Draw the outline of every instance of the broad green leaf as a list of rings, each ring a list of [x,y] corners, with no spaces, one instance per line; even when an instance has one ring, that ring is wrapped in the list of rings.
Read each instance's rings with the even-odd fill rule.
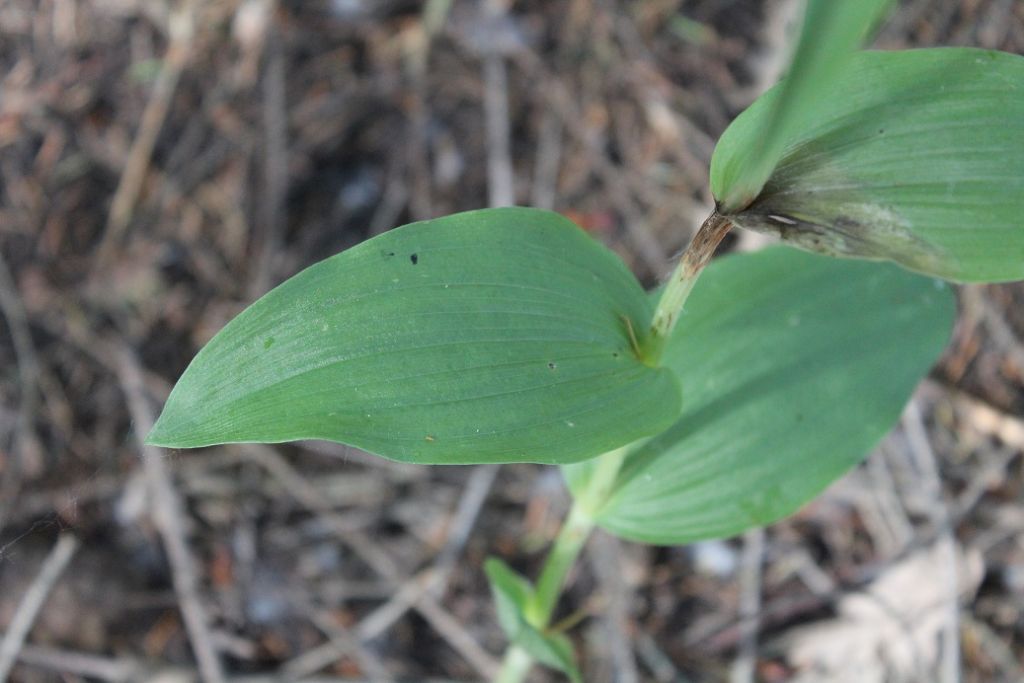
[[[489,580],[495,602],[499,623],[510,642],[520,646],[540,663],[564,673],[573,681],[582,681],[581,676],[575,661],[575,657],[571,643],[564,634],[552,632],[542,632],[530,624],[525,616],[525,610],[535,590],[529,581],[514,571],[498,558],[490,557],[485,563],[485,572]]]
[[[744,208],[757,196],[787,149],[809,123],[817,119],[833,80],[857,48],[861,46],[893,4],[891,0],[808,0],[801,33],[788,75],[777,87],[778,94],[757,119],[750,122],[751,134],[740,139],[724,136],[716,147],[711,164],[711,186],[722,213],[731,213]]]
[[[678,384],[669,369],[644,366],[633,353],[629,328],[645,330],[652,306],[632,274],[616,256],[566,219],[553,213],[519,207],[465,213],[398,228],[310,267],[267,294],[234,319],[200,351],[174,389],[148,441],[159,446],[193,447],[232,442],[277,442],[301,439],[326,439],[346,443],[392,459],[432,464],[528,461],[561,464],[587,458],[663,429],[677,417],[680,403]]]
[[[946,344],[956,310],[949,286],[882,263],[831,259],[778,246],[758,253],[730,256],[712,263],[697,284],[663,359],[686,383],[683,415],[669,430],[638,445],[628,454],[609,497],[597,516],[598,525],[623,537],[652,543],[673,544],[734,535],[790,515],[863,458],[897,421],[903,406]],[[573,492],[583,492],[595,460],[563,468]]]
[[[775,234],[801,248],[842,256],[892,260],[913,270],[957,281],[1008,281],[1024,277],[1024,56],[961,47],[897,52],[860,52],[834,78],[815,106],[815,118],[804,123],[757,199],[732,217],[736,225]],[[753,146],[784,92],[781,87],[767,93],[737,119],[721,138],[718,163],[724,163],[728,151]]]

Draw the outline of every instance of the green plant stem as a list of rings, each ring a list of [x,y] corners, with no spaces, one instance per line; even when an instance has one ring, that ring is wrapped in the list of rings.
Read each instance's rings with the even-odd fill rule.
[[[573,505],[546,559],[532,599],[523,612],[532,626],[542,631],[547,628],[567,577],[595,526],[595,517],[610,493],[616,477],[630,449],[626,446],[598,457],[587,489],[575,498]],[[532,657],[518,645],[512,645],[506,653],[495,683],[522,683],[533,663]]]
[[[536,586],[536,591],[525,613],[528,621],[536,628],[543,629],[547,627],[566,579],[594,526],[593,518],[584,511],[582,505],[575,502],[549,553]]]
[[[598,456],[586,490],[575,496],[573,505],[548,555],[537,583],[535,594],[526,612],[526,618],[539,630],[547,627],[567,576],[594,527],[594,520],[609,495],[630,447],[626,446]]]
[[[627,455],[634,448],[632,444],[608,452],[596,458],[594,470],[590,474],[586,490],[575,496],[575,506],[581,507],[585,513],[592,517],[596,517],[612,492],[613,487],[619,473]]]
[[[656,365],[660,358],[682,311],[684,305],[703,269],[711,259],[716,248],[732,226],[731,220],[715,211],[706,219],[691,241],[665,286],[654,313],[644,349],[645,361],[651,365]]]
[[[494,683],[519,683],[525,679],[533,663],[531,656],[522,648],[517,645],[513,645],[506,651],[501,668],[494,680]]]
[[[541,631],[547,629],[566,579],[595,525],[595,519],[610,494],[630,447],[626,446],[598,457],[586,490],[575,496],[573,505],[545,561],[532,598],[523,614],[533,627]],[[648,364],[655,365],[659,361],[684,305],[702,270],[711,259],[716,248],[732,226],[730,219],[715,212],[706,219],[690,243],[665,286],[654,313],[642,354]],[[520,683],[524,681],[533,663],[531,655],[518,645],[510,645],[494,683]]]

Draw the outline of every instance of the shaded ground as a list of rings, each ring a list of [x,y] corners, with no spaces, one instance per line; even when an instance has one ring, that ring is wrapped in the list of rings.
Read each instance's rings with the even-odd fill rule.
[[[485,555],[497,553],[532,576],[567,504],[557,472],[533,466],[427,468],[398,465],[325,443],[172,453],[156,469],[143,467],[137,438],[196,349],[253,298],[304,266],[398,224],[506,200],[561,210],[614,248],[647,284],[657,282],[707,209],[706,170],[715,138],[779,71],[786,4],[746,0],[521,2],[495,15],[461,0],[436,24],[447,3],[321,1],[6,0],[0,7],[0,627],[5,629],[61,530],[81,540],[21,651],[15,680],[189,680],[198,665],[181,614],[199,611],[213,626],[205,647],[231,677],[324,675],[342,680],[480,680],[504,647],[480,568]],[[933,680],[951,587],[941,581],[942,515],[951,515],[955,543],[962,555],[959,635],[967,681],[1011,681],[1024,677],[1024,344],[1024,288],[1003,286],[964,289],[955,343],[898,430],[869,461],[805,510],[761,535],[689,548],[648,548],[597,537],[558,614],[583,619],[575,632],[589,680],[725,681],[736,658],[750,660],[762,681],[797,680],[801,653],[861,647],[897,680]],[[973,45],[1024,53],[1024,5],[1009,0],[905,1],[878,41],[881,47]],[[920,609],[889,634],[882,616],[851,618],[848,597],[868,588]],[[745,651],[740,605],[759,591],[760,634],[755,658]],[[190,560],[197,570],[196,592],[184,604],[172,580]],[[188,557],[166,552],[162,533],[188,540]],[[941,492],[930,487],[932,462],[941,474]],[[888,645],[913,641],[909,656]],[[746,236],[726,247],[749,248]]]

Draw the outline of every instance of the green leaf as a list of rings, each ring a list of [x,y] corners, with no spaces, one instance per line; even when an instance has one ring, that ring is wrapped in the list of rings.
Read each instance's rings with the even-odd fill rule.
[[[675,544],[732,535],[788,516],[862,459],[897,421],[903,406],[947,343],[956,310],[948,285],[885,264],[825,258],[778,246],[759,253],[730,256],[712,263],[698,283],[666,350],[665,361],[687,384],[683,415],[669,430],[636,446],[626,458],[607,501],[597,514],[596,524],[622,537],[653,543]],[[563,468],[573,492],[583,492],[595,460]]]
[[[835,77],[814,108],[814,118],[803,124],[757,199],[731,217],[738,226],[776,234],[802,248],[835,255],[891,260],[913,270],[957,281],[1004,281],[1024,278],[1024,126],[1024,57],[978,49],[949,48],[893,52],[859,52]],[[725,163],[730,151],[753,147],[784,92],[781,87],[768,92],[736,120],[721,138],[718,163]]]
[[[494,596],[499,623],[510,640],[514,641],[522,625],[526,623],[525,612],[534,592],[532,584],[525,578],[510,568],[500,558],[490,557],[485,561],[484,568]]]
[[[679,385],[670,370],[645,366],[633,352],[627,323],[644,331],[653,306],[623,262],[565,218],[553,213],[515,207],[464,213],[393,230],[304,270],[247,308],[200,351],[174,389],[147,442],[167,447],[195,447],[219,443],[326,439],[350,444],[392,459],[422,463],[567,462],[588,458],[664,428],[679,414]]]
[[[821,107],[828,102],[825,93],[831,91],[832,82],[856,49],[862,45],[893,4],[892,0],[808,0],[800,37],[788,76],[777,86],[778,96],[773,98],[758,118],[749,122],[751,133],[740,138],[724,136],[716,146],[711,165],[711,186],[722,213],[731,213],[746,207],[759,193],[785,152],[796,140],[807,125],[819,118]]]
[[[485,563],[485,569],[494,597],[499,623],[511,643],[519,645],[540,663],[566,674],[573,682],[583,680],[576,664],[571,642],[564,634],[552,632],[542,632],[528,622],[525,612],[534,592],[530,582],[510,568],[498,558],[490,557]]]

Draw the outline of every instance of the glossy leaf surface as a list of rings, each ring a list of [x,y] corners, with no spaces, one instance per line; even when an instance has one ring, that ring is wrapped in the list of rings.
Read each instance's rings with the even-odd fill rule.
[[[910,269],[956,281],[1006,281],[1024,278],[1024,115],[1024,57],[963,47],[893,52],[860,52],[843,68],[812,108],[814,116],[804,122],[756,200],[732,217],[736,225],[775,234],[802,248],[836,255],[892,260]],[[732,124],[721,139],[712,164],[713,171],[728,166],[736,151],[753,147],[785,90],[781,85],[761,98]]]
[[[274,442],[317,438],[344,442],[393,459],[423,463],[543,462],[562,463],[588,458],[664,428],[679,414],[679,389],[672,372],[643,365],[634,354],[626,320],[637,330],[644,330],[652,305],[635,279],[618,258],[562,216],[538,210],[511,208],[464,213],[398,228],[312,266],[267,294],[235,318],[199,353],[175,387],[148,442],[167,447],[191,447],[230,442]]]
[[[840,72],[855,50],[860,47],[891,6],[893,0],[808,0],[800,36],[789,73],[777,88],[779,95],[772,99],[761,115],[751,122],[752,134],[742,139],[723,137],[716,148],[711,171],[712,188],[723,212],[730,213],[746,207],[759,193],[786,150],[800,134],[804,127],[819,116],[818,110],[836,75]]]
[[[947,342],[955,312],[953,296],[945,283],[915,275],[888,264],[832,259],[777,246],[759,253],[731,256],[712,263],[697,284],[666,351],[665,361],[685,382],[684,414],[665,432],[637,446],[629,453],[608,499],[597,516],[597,524],[619,536],[652,543],[673,544],[734,535],[790,515],[863,458],[898,420],[904,405]],[[595,461],[563,467],[572,490],[582,491]]]
[[[500,559],[492,557],[485,562],[485,570],[492,590],[499,622],[509,641],[521,647],[540,663],[564,673],[573,681],[582,681],[581,675],[575,661],[575,657],[571,643],[564,634],[540,631],[531,625],[525,617],[525,610],[533,594],[533,588],[530,582],[510,568]]]

